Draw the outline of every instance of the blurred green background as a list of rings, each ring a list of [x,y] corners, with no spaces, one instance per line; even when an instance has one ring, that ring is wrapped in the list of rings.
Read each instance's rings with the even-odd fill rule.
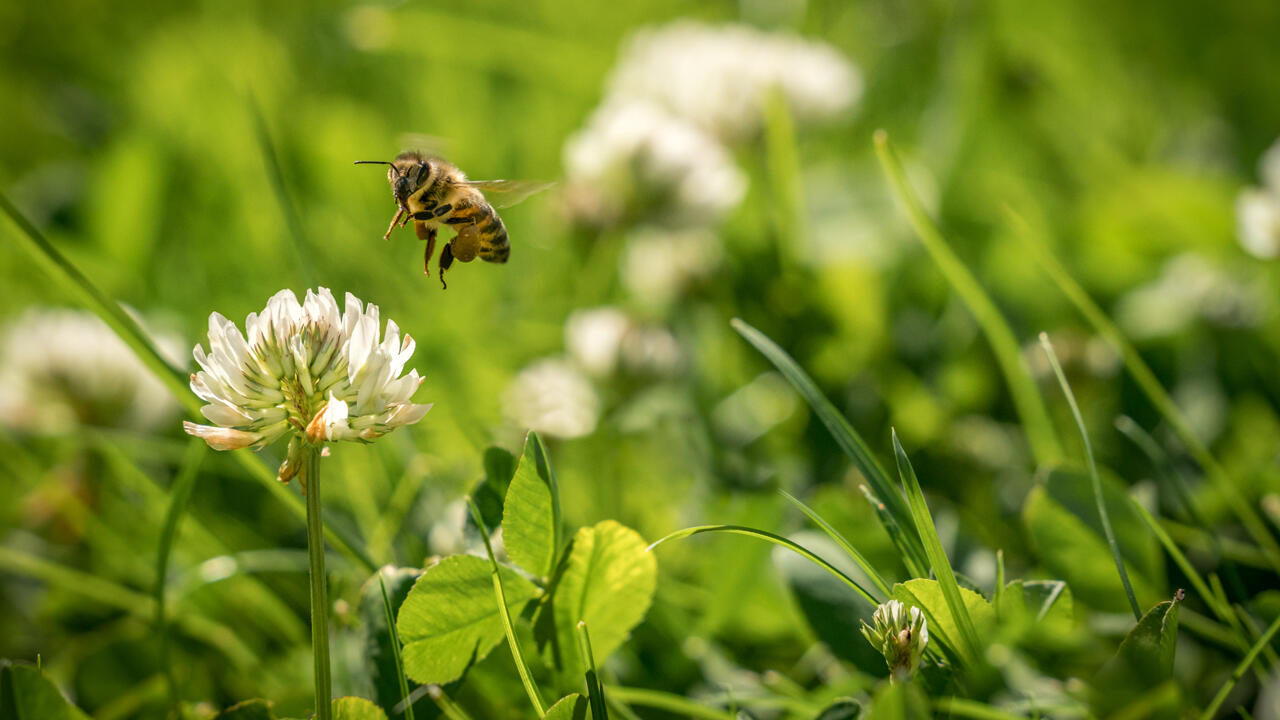
[[[1034,369],[1069,458],[1083,459],[1066,409],[1033,341],[1040,330],[1052,334],[1109,474],[1151,496],[1153,465],[1112,427],[1127,414],[1164,444],[1178,469],[1196,472],[1119,363],[1030,259],[1005,210],[1024,216],[1083,286],[1120,323],[1247,495],[1275,505],[1278,489],[1277,266],[1249,255],[1237,244],[1236,193],[1259,182],[1257,160],[1280,132],[1280,3],[1108,2],[749,0],[736,3],[629,2],[318,3],[106,3],[0,4],[0,189],[99,287],[190,348],[215,310],[238,322],[281,288],[329,287],[377,304],[419,343],[412,364],[427,378],[417,398],[436,405],[424,421],[372,447],[336,447],[327,501],[335,522],[351,527],[377,561],[412,566],[461,546],[448,507],[481,477],[482,450],[493,443],[517,450],[523,429],[509,389],[523,367],[566,353],[566,322],[574,311],[615,305],[636,325],[671,333],[678,363],[587,376],[599,415],[590,434],[550,442],[571,524],[617,518],[651,539],[688,524],[729,521],[784,532],[803,525],[774,490],[802,495],[892,573],[898,561],[861,497],[845,457],[797,398],[728,324],[741,316],[792,353],[886,461],[892,425],[913,457],[955,565],[981,586],[994,578],[993,549],[1003,548],[1011,574],[1051,577],[1020,516],[1036,470],[989,345],[895,208],[872,151],[872,130],[887,128],[948,239],[1007,316]],[[725,143],[748,182],[744,199],[712,226],[720,262],[662,303],[639,296],[619,276],[636,233],[674,233],[628,221],[592,228],[569,220],[562,163],[565,143],[601,102],[620,48],[635,30],[683,18],[747,24],[830,44],[858,68],[866,88],[847,113],[795,129],[796,179],[772,161],[763,135]],[[212,643],[178,633],[172,653],[182,699],[224,706],[244,697],[268,696],[298,714],[309,706],[304,527],[227,456],[205,457],[171,567],[177,607],[220,623],[234,635]],[[149,594],[169,486],[188,446],[176,415],[158,430],[121,429],[108,419],[79,429],[37,433],[18,424],[0,434],[0,544]],[[846,676],[823,665],[813,629],[765,545],[718,537],[664,549],[657,602],[610,669],[622,683],[694,694],[762,683],[759,673],[775,668],[810,688]],[[35,659],[96,717],[163,716],[166,700],[155,640],[145,617],[8,566],[0,571],[0,657]],[[420,271],[421,246],[408,229],[380,239],[393,209],[383,173],[350,162],[393,157],[407,132],[439,137],[443,153],[475,178],[562,179],[559,187],[503,212],[513,247],[508,265],[455,264],[447,292]],[[43,271],[6,221],[0,252],[0,320],[14,321],[30,306],[74,307],[78,296]],[[459,691],[479,717],[506,717],[523,699],[504,646]],[[1226,667],[1209,648],[1184,653],[1188,698],[1212,692]],[[358,628],[340,628],[338,689],[360,693]],[[334,558],[334,591],[340,625],[368,575]],[[1183,585],[1175,570],[1157,570],[1146,606]],[[1222,500],[1191,478],[1210,521],[1227,520]],[[244,562],[225,579],[205,562],[231,552]],[[787,219],[786,183],[799,182],[799,223]],[[1240,583],[1250,598],[1268,582],[1245,569]]]

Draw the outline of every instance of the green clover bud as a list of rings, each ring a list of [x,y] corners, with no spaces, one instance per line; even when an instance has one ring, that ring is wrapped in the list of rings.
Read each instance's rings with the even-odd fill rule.
[[[878,606],[873,615],[874,628],[861,621],[863,635],[872,645],[883,654],[890,670],[892,680],[896,681],[908,678],[918,666],[928,642],[928,632],[924,615],[918,607],[909,608],[899,601],[892,600]]]

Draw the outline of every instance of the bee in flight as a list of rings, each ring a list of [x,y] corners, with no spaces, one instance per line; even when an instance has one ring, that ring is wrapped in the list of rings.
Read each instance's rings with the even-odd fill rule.
[[[388,166],[388,178],[397,210],[383,239],[389,239],[397,224],[404,225],[412,220],[418,237],[426,242],[423,272],[429,274],[429,264],[434,252],[437,234],[441,225],[451,226],[457,234],[441,248],[439,272],[442,285],[447,288],[443,275],[455,260],[468,263],[478,257],[490,262],[504,263],[509,259],[510,249],[507,229],[495,209],[512,205],[534,193],[549,187],[551,183],[500,180],[490,181],[469,181],[462,171],[447,161],[415,151],[405,151],[391,161],[358,161],[354,164],[384,164]]]

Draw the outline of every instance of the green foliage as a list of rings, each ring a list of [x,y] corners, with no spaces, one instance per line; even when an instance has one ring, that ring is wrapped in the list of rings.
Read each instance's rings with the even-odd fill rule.
[[[1027,533],[1038,556],[1051,573],[1066,580],[1075,595],[1095,607],[1115,611],[1128,610],[1124,592],[1110,557],[1086,477],[1079,473],[1066,470],[1052,470],[1028,496],[1022,514]],[[1139,600],[1157,597],[1163,573],[1158,546],[1121,490],[1104,476],[1102,482],[1103,498],[1113,519],[1119,550],[1131,570],[1130,574]]]
[[[579,694],[573,693],[562,698],[552,705],[542,717],[542,720],[588,720],[588,701]]]
[[[493,598],[492,573],[488,561],[472,556],[452,556],[427,569],[415,583],[399,609],[397,624],[402,644],[405,673],[419,683],[445,683],[460,677],[472,662],[484,658],[503,637],[503,625]],[[502,574],[509,609],[514,615],[539,594],[537,587],[516,573],[504,568]]]
[[[502,525],[504,544],[513,562],[537,578],[550,575],[560,548],[560,518],[558,492],[553,474],[546,455],[546,449],[536,432],[530,432],[526,440],[524,452],[506,493]]]
[[[553,609],[558,647],[563,654],[562,665],[575,674],[586,673],[587,664],[578,651],[577,626],[584,621],[590,629],[593,651],[598,658],[606,658],[625,641],[629,633],[643,618],[652,601],[657,581],[657,564],[654,555],[646,551],[646,544],[637,532],[608,519],[590,527],[580,528],[572,539],[572,547],[554,592]]]
[[[383,585],[378,578],[385,582],[386,600],[390,602],[392,619],[402,605],[412,587],[424,571],[414,568],[398,568],[386,567],[366,581],[361,589],[359,609],[360,626],[364,637],[363,651],[366,662],[358,669],[372,687],[371,698],[387,713],[403,700],[400,669],[396,660],[396,652],[392,645],[393,637],[384,604]],[[413,705],[415,714],[426,713],[430,704],[429,700],[421,699]]]
[[[249,699],[227,708],[218,714],[217,720],[275,720],[272,702],[264,699]]]
[[[1095,680],[1098,705],[1103,708],[1117,709],[1137,700],[1171,680],[1179,626],[1178,618],[1183,596],[1180,591],[1172,600],[1158,603],[1143,615],[1134,628],[1127,633],[1115,656],[1101,667]],[[1166,708],[1164,715],[1170,715]]]
[[[965,618],[971,623],[972,630],[977,638],[985,638],[995,625],[996,617],[993,607],[983,596],[965,588],[956,587],[955,591],[963,609],[960,613],[954,612],[943,585],[937,581],[924,579],[915,579],[894,585],[894,597],[909,606],[919,607],[925,615],[931,644],[936,641],[960,658],[966,658],[963,627],[956,620],[957,616]]]
[[[10,720],[88,720],[88,716],[67,701],[60,692],[38,667],[12,664],[3,660],[0,664],[0,715]]]
[[[942,545],[912,465],[894,432],[892,437],[899,473],[906,495],[915,529],[922,542],[936,581],[927,586],[916,587],[930,595],[939,590],[948,610],[948,632],[943,634],[944,642],[951,650],[968,662],[975,661],[981,651],[980,634],[975,626],[978,622],[969,611],[971,600],[963,595]],[[934,622],[940,620],[936,607],[932,607]],[[912,594],[917,591],[907,586],[907,593]]]
[[[386,720],[388,716],[383,710],[373,703],[366,699],[358,697],[343,697],[333,701],[333,714],[334,720]]]

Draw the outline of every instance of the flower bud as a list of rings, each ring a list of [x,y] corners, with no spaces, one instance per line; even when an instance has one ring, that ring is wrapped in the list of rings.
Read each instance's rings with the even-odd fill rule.
[[[862,633],[871,644],[884,655],[894,681],[905,679],[917,668],[928,642],[928,632],[924,615],[918,607],[908,607],[896,600],[891,600],[878,606],[873,615],[874,627],[862,622]]]

